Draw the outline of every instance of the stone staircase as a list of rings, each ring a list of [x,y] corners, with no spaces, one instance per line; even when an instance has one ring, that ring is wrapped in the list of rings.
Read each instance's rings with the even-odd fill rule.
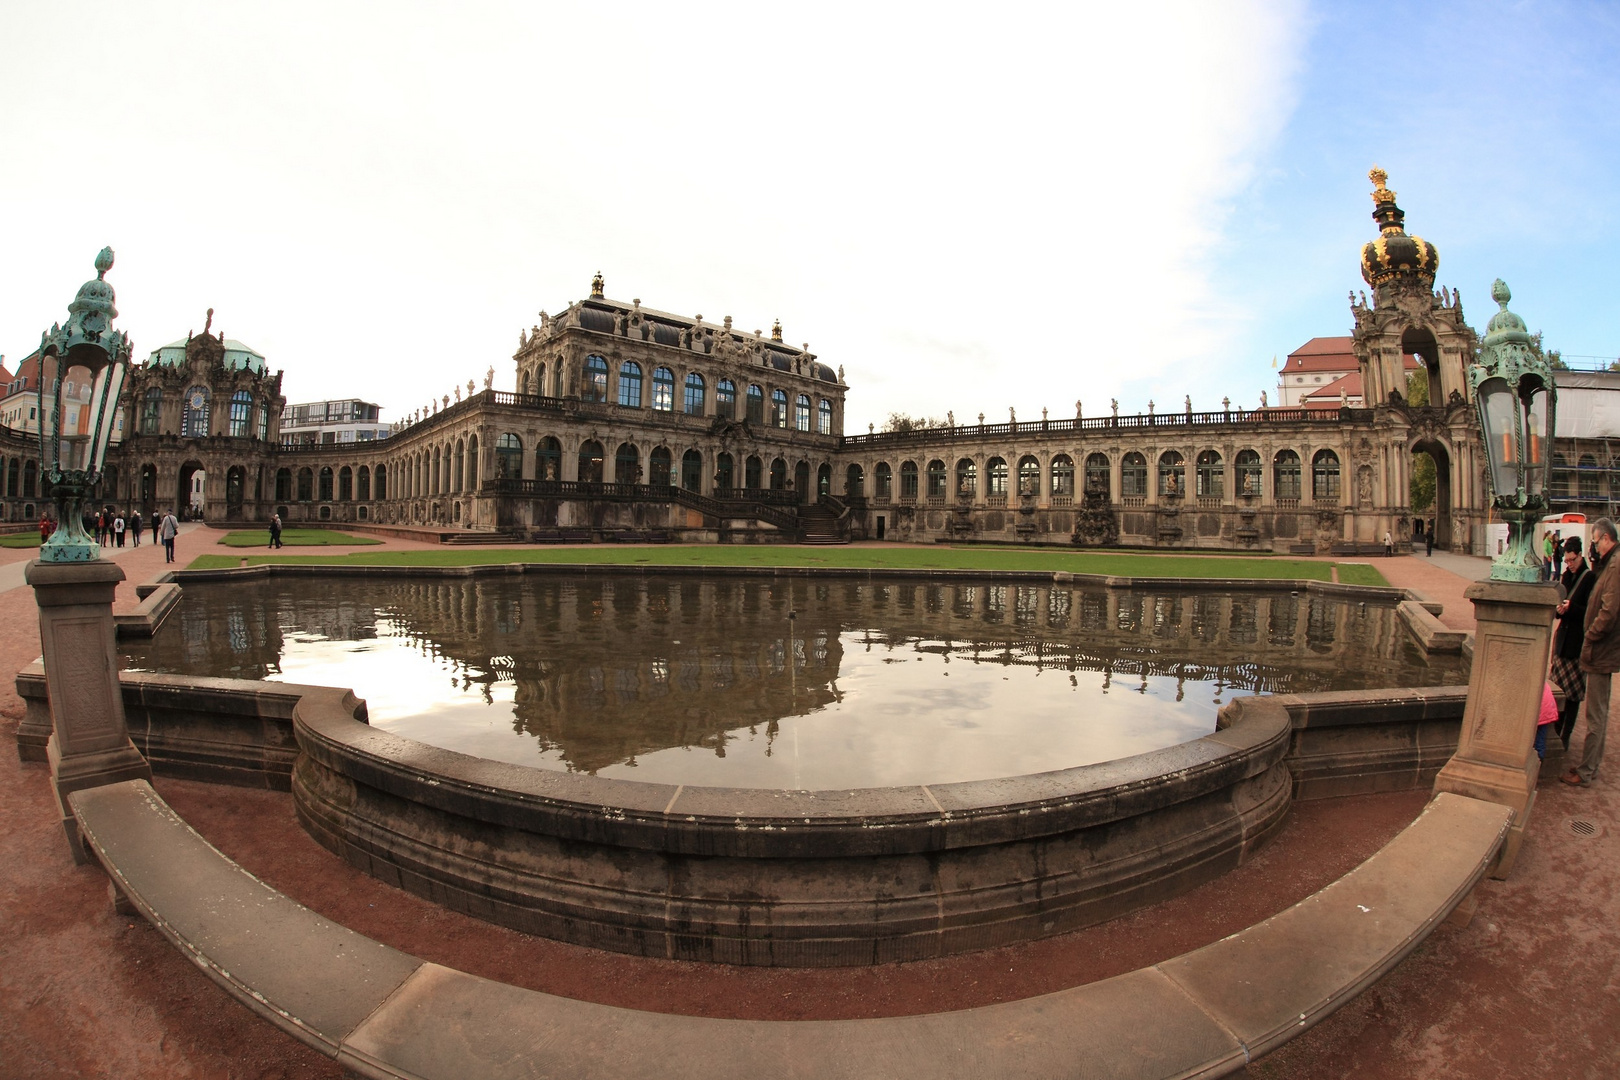
[[[825,545],[845,544],[850,543],[841,526],[838,514],[825,504],[812,504],[798,507],[798,522],[802,539],[801,543],[813,545]]]

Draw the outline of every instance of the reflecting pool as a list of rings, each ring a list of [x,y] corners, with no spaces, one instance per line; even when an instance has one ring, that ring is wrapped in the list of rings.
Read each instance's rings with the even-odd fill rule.
[[[1467,664],[1458,656],[1425,656],[1388,605],[1292,592],[1188,593],[1045,584],[636,576],[530,577],[347,579],[311,576],[187,584],[181,604],[154,639],[119,643],[127,669],[352,687],[367,702],[373,726],[461,752],[539,767],[668,783],[806,789],[948,782],[1026,774],[1109,760],[1196,739],[1214,730],[1218,708],[1233,695],[1467,683]]]

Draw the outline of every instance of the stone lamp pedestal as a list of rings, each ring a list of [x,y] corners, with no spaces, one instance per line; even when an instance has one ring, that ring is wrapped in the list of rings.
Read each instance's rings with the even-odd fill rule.
[[[1458,750],[1436,777],[1435,792],[1450,792],[1509,806],[1514,810],[1514,822],[1490,875],[1504,879],[1514,865],[1535,798],[1540,762],[1532,749],[1547,668],[1557,589],[1553,584],[1486,580],[1471,585],[1465,594],[1474,604],[1477,624],[1471,673]]]
[[[116,586],[125,576],[116,564],[99,559],[80,563],[46,563],[36,560],[27,565],[24,579],[35,589],[52,726],[47,752],[57,802],[74,861],[83,864],[88,858],[66,797],[73,791],[134,779],[152,779],[151,768],[128,737],[119,681],[112,607]]]

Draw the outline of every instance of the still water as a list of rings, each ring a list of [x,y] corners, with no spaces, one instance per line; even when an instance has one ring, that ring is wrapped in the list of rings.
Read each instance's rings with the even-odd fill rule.
[[[185,586],[183,603],[151,641],[120,643],[129,669],[344,686],[366,699],[374,727],[469,754],[539,767],[669,783],[811,789],[988,779],[1109,760],[1197,739],[1215,729],[1217,709],[1234,695],[1466,683],[1468,670],[1459,657],[1425,657],[1387,605],[1284,592],[1183,593],[1046,585],[634,577],[374,580],[290,577]]]

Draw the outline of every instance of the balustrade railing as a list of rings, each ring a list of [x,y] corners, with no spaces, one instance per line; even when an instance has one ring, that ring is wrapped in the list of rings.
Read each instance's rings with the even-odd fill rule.
[[[1260,410],[1174,412],[1008,423],[962,424],[897,432],[880,432],[842,436],[839,440],[840,449],[913,445],[990,438],[1038,436],[1067,433],[1097,433],[1220,426],[1238,423],[1272,426],[1290,424],[1337,424],[1370,421],[1373,410],[1364,408],[1315,409],[1268,408]]]

